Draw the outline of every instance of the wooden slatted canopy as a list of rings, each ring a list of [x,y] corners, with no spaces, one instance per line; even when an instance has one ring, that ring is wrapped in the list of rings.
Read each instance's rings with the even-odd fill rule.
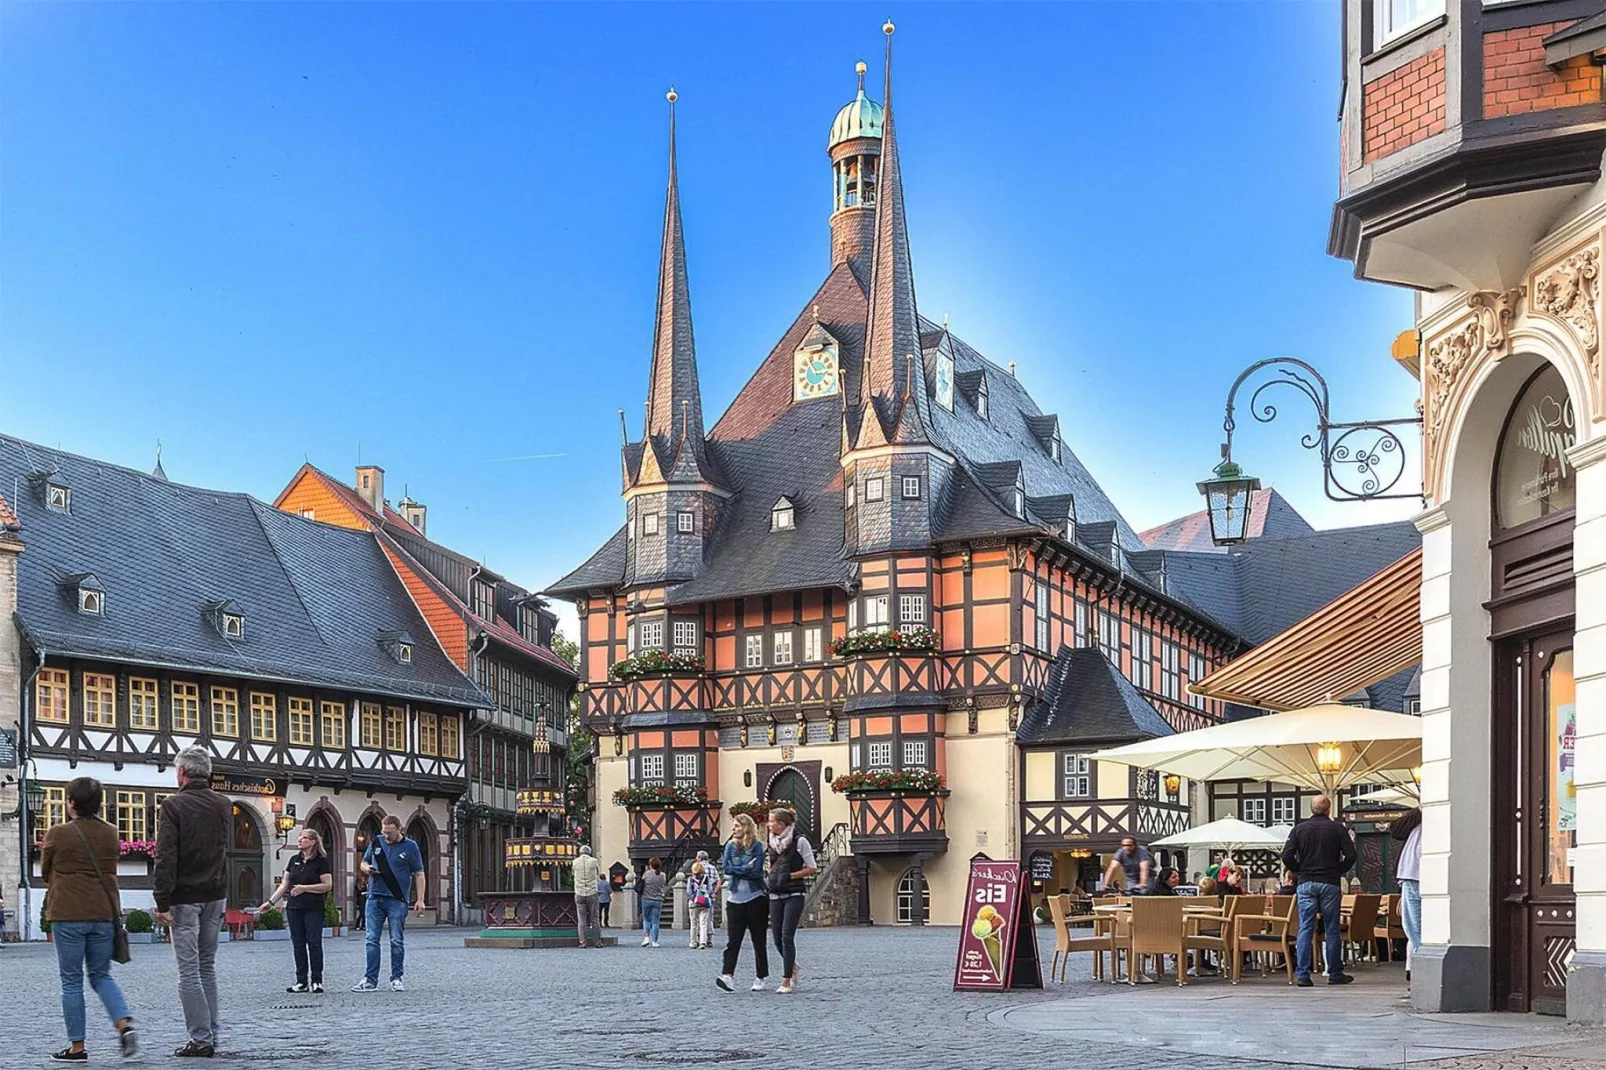
[[[1422,551],[1417,549],[1307,617],[1190,687],[1192,693],[1275,711],[1285,711],[1338,700],[1420,663],[1423,654],[1419,613]]]

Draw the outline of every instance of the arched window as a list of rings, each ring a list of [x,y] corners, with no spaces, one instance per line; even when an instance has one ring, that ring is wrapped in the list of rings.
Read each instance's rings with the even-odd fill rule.
[[[1565,454],[1576,442],[1574,407],[1560,372],[1548,364],[1524,386],[1502,432],[1496,466],[1494,493],[1496,527],[1508,529],[1576,508],[1576,473]]]
[[[896,896],[897,902],[896,911],[898,924],[910,924],[913,920],[914,898],[914,872],[912,868],[905,871],[898,883]],[[922,882],[922,918],[930,919],[931,914],[931,895],[929,882]]]

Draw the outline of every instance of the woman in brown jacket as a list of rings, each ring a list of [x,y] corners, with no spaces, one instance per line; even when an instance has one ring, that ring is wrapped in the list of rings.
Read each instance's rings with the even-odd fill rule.
[[[63,1012],[70,1046],[50,1056],[54,1061],[87,1062],[85,1005],[83,989],[84,970],[117,1030],[123,1057],[132,1056],[137,1051],[137,1037],[122,991],[110,973],[115,917],[121,917],[116,877],[120,851],[117,830],[98,817],[105,796],[101,783],[94,778],[80,777],[66,785],[66,810],[72,821],[50,828],[45,837],[42,856],[42,877],[47,886],[46,913],[57,952]]]

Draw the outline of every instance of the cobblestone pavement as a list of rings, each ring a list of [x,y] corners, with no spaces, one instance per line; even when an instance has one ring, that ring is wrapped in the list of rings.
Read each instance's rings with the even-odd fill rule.
[[[1268,1029],[1297,1034],[1341,1007],[1336,999],[1309,1001],[1268,1018],[1254,988],[1209,983],[1183,990],[1094,984],[1084,955],[1072,964],[1069,983],[1040,992],[951,993],[955,931],[880,929],[803,930],[799,940],[804,985],[794,997],[749,993],[751,958],[738,970],[739,992],[727,995],[714,987],[719,952],[688,950],[684,931],[667,932],[661,949],[645,949],[626,931],[623,946],[601,950],[467,950],[462,929],[409,932],[406,993],[347,991],[361,973],[362,940],[349,937],[327,942],[326,996],[290,996],[283,989],[293,978],[289,945],[282,942],[224,944],[218,953],[225,1031],[217,1065],[429,1070],[475,1065],[608,1067],[729,1064],[774,1070],[822,1067],[972,1068],[1193,1063],[1192,1048],[1151,1035],[1184,1021],[1208,1022],[1205,1051],[1231,1054],[1235,1070],[1327,1065],[1269,1053],[1246,1039]],[[63,1042],[54,956],[50,945],[6,946],[0,953],[0,1070],[42,1064]],[[164,1062],[183,1038],[170,947],[135,945],[133,963],[115,968],[141,1028],[147,1062]],[[1375,989],[1372,994],[1345,992],[1351,1015],[1401,1017],[1396,993]],[[115,1045],[94,996],[89,994],[92,1063],[112,1064]],[[1514,1070],[1520,1066],[1567,1068],[1601,1063],[1462,1061],[1438,1064],[1450,1070]],[[1529,1045],[1580,1039],[1552,1022],[1524,1034]],[[1367,1021],[1332,1021],[1352,1037]],[[1483,1047],[1435,1054],[1481,1054]],[[1220,1013],[1229,1000],[1242,1014]],[[1376,1065],[1399,1065],[1398,1053]]]

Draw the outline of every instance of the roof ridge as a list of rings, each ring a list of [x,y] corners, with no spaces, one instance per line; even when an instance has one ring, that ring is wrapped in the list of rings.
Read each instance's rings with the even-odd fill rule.
[[[222,490],[176,481],[155,478],[148,471],[50,446],[41,445],[0,431],[0,441],[8,441],[17,445],[27,454],[37,450],[102,468],[108,468],[134,475],[144,481],[160,487],[168,487],[214,495],[255,500],[254,496],[245,491]]]

